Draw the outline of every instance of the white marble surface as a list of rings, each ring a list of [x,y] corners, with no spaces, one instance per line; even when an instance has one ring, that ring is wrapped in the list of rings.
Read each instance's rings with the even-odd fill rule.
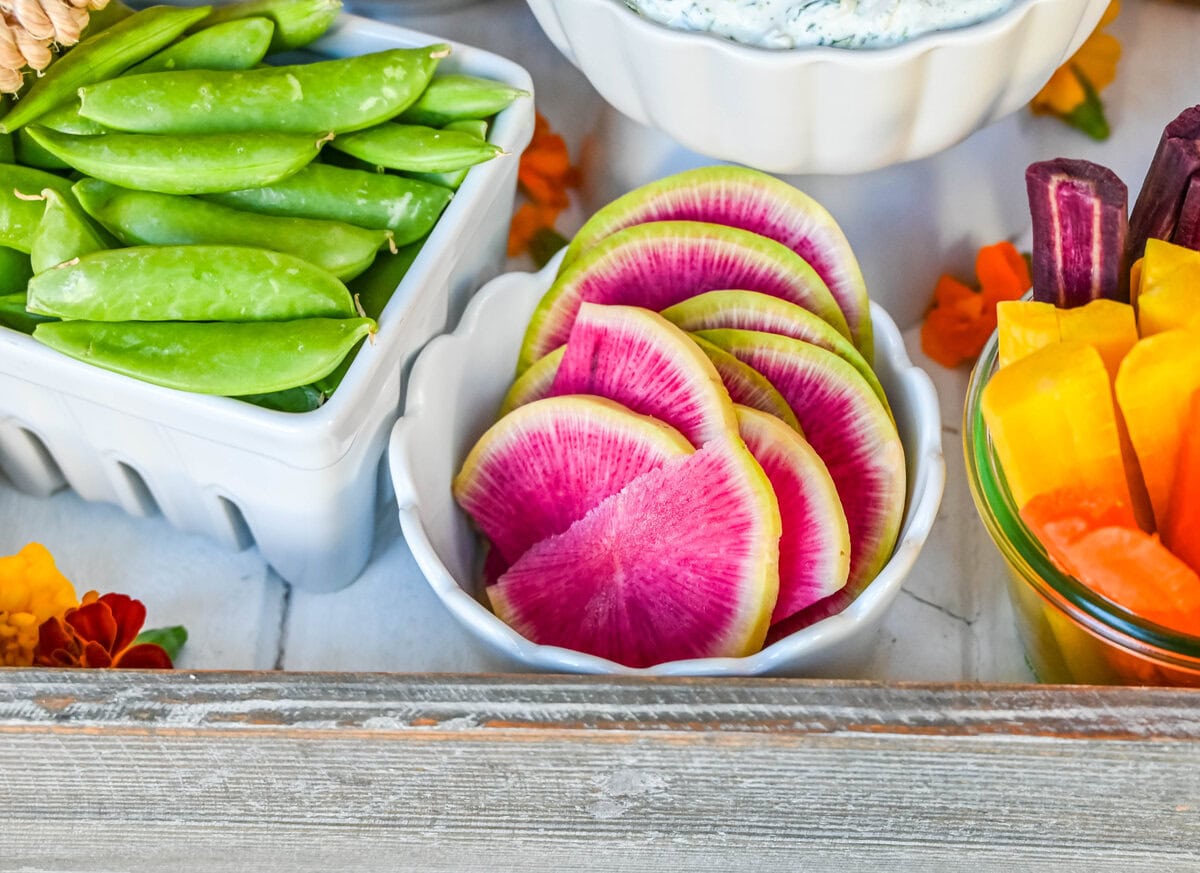
[[[79,589],[123,590],[147,602],[150,625],[184,623],[192,634],[178,665],[191,669],[286,669],[396,671],[478,671],[500,666],[458,629],[427,588],[402,540],[392,512],[379,517],[372,560],[357,583],[335,594],[315,595],[289,589],[252,550],[237,554],[170,528],[161,518],[135,519],[110,506],[86,504],[69,491],[44,499],[21,495],[0,479],[0,553],[11,553],[32,539],[47,544]],[[1115,28],[1127,50],[1118,80],[1107,94],[1114,134],[1108,143],[1094,143],[1051,120],[1020,114],[994,125],[938,157],[862,176],[791,178],[828,206],[846,228],[874,292],[903,322],[914,323],[938,273],[947,266],[969,276],[970,259],[978,245],[1022,233],[1026,220],[1022,172],[1030,161],[1060,155],[1091,158],[1114,168],[1136,192],[1162,126],[1182,108],[1200,102],[1200,82],[1192,73],[1200,10],[1129,0]],[[880,632],[874,657],[861,675],[893,680],[1029,681],[1031,676],[1017,647],[1000,561],[976,516],[965,484],[959,423],[967,373],[928,365],[942,401],[948,479],[945,498],[931,538]],[[532,72],[539,106],[582,158],[590,183],[570,220],[645,179],[703,161],[607,110],[590,86],[546,41],[521,0],[495,0],[437,14],[426,5],[377,0],[350,5],[360,11],[513,57]],[[915,360],[922,364],[914,329],[906,334]]]

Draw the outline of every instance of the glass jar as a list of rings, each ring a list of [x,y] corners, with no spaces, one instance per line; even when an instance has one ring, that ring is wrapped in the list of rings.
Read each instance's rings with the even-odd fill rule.
[[[1056,683],[1200,686],[1200,639],[1144,620],[1089,589],[1075,578],[1059,570],[1019,516],[991,442],[981,408],[982,390],[997,367],[998,339],[994,332],[970,376],[964,413],[963,434],[967,478],[977,510],[1009,569],[1009,590],[1026,659],[1040,681]]]

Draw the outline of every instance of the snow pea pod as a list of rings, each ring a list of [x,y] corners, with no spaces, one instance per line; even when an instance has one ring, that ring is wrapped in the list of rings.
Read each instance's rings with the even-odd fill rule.
[[[405,173],[406,177],[443,187],[455,192],[464,182],[470,167],[453,171],[440,173]],[[466,132],[482,139],[486,138],[488,123],[482,119],[463,119],[445,124],[444,129]]]
[[[369,129],[339,137],[331,143],[331,147],[371,164],[397,170],[424,172],[447,172],[466,168],[489,160],[503,153],[501,148],[467,132],[451,130],[441,130],[424,126],[386,122]]]
[[[201,24],[207,26],[251,16],[259,16],[269,18],[275,26],[269,53],[296,49],[307,45],[325,33],[336,19],[342,7],[342,0],[240,0],[214,9]]]
[[[247,246],[142,246],[93,252],[36,275],[28,282],[29,310],[41,314],[94,321],[164,321],[215,320],[239,322],[349,316],[356,313],[349,291],[336,277],[292,255]]]
[[[283,412],[300,413],[312,411],[320,407],[326,399],[324,392],[314,385],[304,385],[282,390],[263,394],[238,395],[237,399],[265,408]],[[349,356],[339,366],[344,365]]]
[[[12,136],[11,134],[0,134],[0,162],[7,163],[13,163],[15,160],[15,151]]]
[[[0,295],[0,325],[27,334],[32,333],[36,325],[53,319],[33,314],[26,311],[26,292],[22,290],[15,293]]]
[[[69,191],[71,184],[69,180],[42,170],[11,164],[0,164],[0,246],[6,246],[28,254],[33,234],[41,219],[46,203],[38,196],[45,188],[52,188],[62,193]]]
[[[45,202],[43,215],[31,238],[30,255],[33,270],[36,274],[69,260],[97,251],[113,248],[118,244],[109,234],[94,225],[79,207],[70,193],[64,194],[49,188],[41,192]]]
[[[398,120],[403,122],[443,128],[449,122],[467,119],[484,119],[506,108],[517,98],[530,96],[529,92],[499,81],[463,74],[447,74],[434,77],[418,99],[399,116]]]
[[[452,198],[452,193],[438,186],[393,175],[334,166],[313,162],[285,180],[268,185],[202,196],[205,200],[266,215],[281,215],[341,221],[361,227],[392,230],[397,245],[404,245],[427,234]]]
[[[0,121],[0,132],[11,132],[35,120],[43,113],[74,98],[79,88],[111,77],[168,45],[191,25],[206,17],[212,7],[181,8],[169,6],[153,6],[138,12],[83,40],[48,67],[44,74],[35,80],[28,92]]]
[[[288,253],[304,259],[342,279],[349,279],[365,270],[392,236],[390,231],[365,229],[342,222],[293,217],[261,215],[190,197],[133,190],[94,179],[82,179],[74,185],[73,192],[87,213],[127,245],[242,245]]]
[[[28,128],[22,128],[11,134],[14,151],[14,162],[26,166],[54,171],[69,170],[70,166],[43,148],[29,135]]]
[[[85,175],[130,188],[176,194],[210,193],[273,183],[297,171],[313,159],[327,139],[309,135],[254,132],[227,134],[160,135],[109,133],[87,136],[60,133],[38,126],[31,126],[30,133],[43,147]]]
[[[266,54],[274,31],[274,24],[269,18],[249,17],[203,28],[175,42],[126,71],[124,75],[138,75],[155,72],[190,69],[233,70],[249,69],[262,61]]]
[[[363,311],[367,316],[378,319],[400,283],[419,254],[425,242],[424,237],[400,248],[395,254],[385,254],[380,256],[368,270],[348,284],[349,289],[358,301]]]
[[[0,246],[0,297],[19,293],[24,296],[27,282],[34,275],[29,255],[11,248]]]
[[[251,130],[296,133],[346,132],[363,129],[395,116],[420,96],[440,59],[449,53],[449,47],[441,44],[411,49],[394,49],[313,63],[235,71],[184,70],[110,79],[80,90],[81,115],[115,129],[145,133],[179,134],[196,133],[231,133]]]
[[[376,328],[374,321],[366,318],[306,318],[293,320],[252,323],[207,322],[119,322],[69,321],[41,323],[33,332],[34,339],[83,362],[169,388],[207,394],[234,396],[270,393],[312,383],[332,371],[358,341]]]
[[[39,126],[60,132],[79,135],[94,135],[108,132],[108,128],[78,114],[79,106],[79,100],[77,98],[43,114],[37,121]]]

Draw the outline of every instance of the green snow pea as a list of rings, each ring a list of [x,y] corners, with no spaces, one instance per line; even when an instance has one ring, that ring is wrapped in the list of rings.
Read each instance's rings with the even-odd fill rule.
[[[27,334],[31,334],[37,324],[53,320],[49,318],[33,314],[26,311],[26,294],[23,290],[15,293],[0,295],[0,325]]]
[[[156,72],[189,69],[234,70],[249,69],[262,61],[266,54],[274,31],[274,23],[268,18],[250,17],[205,27],[175,42],[126,71],[123,75],[138,75]]]
[[[0,133],[10,133],[36,119],[45,112],[73,99],[79,88],[115,75],[168,45],[191,25],[207,16],[211,7],[182,8],[169,6],[153,6],[138,12],[83,40],[46,69],[45,73],[34,81],[28,92],[0,121]]]
[[[226,134],[161,135],[110,133],[86,136],[61,133],[33,125],[29,133],[39,144],[83,174],[129,188],[176,194],[212,193],[272,183],[294,173],[313,159],[327,139],[305,134],[288,134],[253,132]]]
[[[127,245],[238,245],[256,247],[295,255],[342,279],[349,279],[365,270],[392,236],[391,231],[364,229],[344,222],[258,214],[190,197],[128,189],[95,179],[82,179],[74,185],[73,192],[87,213]]]
[[[375,322],[366,318],[307,318],[253,323],[205,322],[119,322],[69,321],[41,323],[33,332],[35,340],[81,361],[162,386],[199,393],[232,396],[270,393],[312,383],[332,371],[359,340],[375,329]]]
[[[0,247],[0,296],[6,296],[19,293],[24,297],[27,282],[33,275],[31,260],[28,254],[8,247]]]
[[[32,236],[40,221],[46,204],[40,195],[45,188],[52,188],[62,193],[69,191],[71,183],[67,179],[39,169],[10,164],[0,164],[0,246],[7,246],[29,254]]]
[[[252,16],[270,18],[275,26],[269,52],[272,53],[300,48],[310,43],[325,33],[337,18],[342,6],[341,0],[239,0],[232,3],[216,7],[198,26],[208,26]]]
[[[489,160],[503,153],[500,147],[470,133],[452,130],[441,130],[424,126],[386,122],[369,129],[339,137],[331,143],[331,147],[374,165],[391,169],[420,172],[446,172],[466,168]]]
[[[455,192],[464,182],[470,167],[453,171],[440,173],[405,173],[406,177],[440,186]],[[444,129],[469,133],[482,139],[486,138],[488,125],[487,121],[480,119],[464,119],[453,121],[445,125]]]
[[[368,270],[348,284],[349,290],[356,298],[363,311],[368,316],[377,319],[381,316],[384,308],[422,249],[426,239],[424,237],[402,247],[394,254],[382,254]]]
[[[237,399],[265,408],[283,412],[296,413],[310,412],[320,407],[325,401],[325,394],[314,385],[304,385],[264,394],[254,394],[238,396]],[[350,358],[348,354],[343,362]]]
[[[268,185],[203,196],[205,200],[266,215],[282,215],[339,221],[367,228],[392,230],[397,245],[404,245],[427,234],[452,198],[451,192],[431,184],[394,175],[334,166],[313,162],[285,180]]]
[[[15,153],[14,162],[27,166],[54,171],[69,170],[70,166],[46,150],[29,135],[28,128],[21,128],[11,135]]]
[[[530,96],[529,92],[498,81],[462,74],[447,74],[434,77],[418,99],[400,115],[398,121],[435,127],[443,127],[449,122],[466,119],[484,119],[506,108],[517,98]]]
[[[42,217],[31,238],[31,263],[35,274],[75,258],[97,251],[113,248],[119,243],[103,230],[95,226],[79,207],[71,193],[64,194],[49,188],[41,192],[46,201]]]
[[[0,134],[0,162],[7,163],[15,163],[15,151],[12,134]]]
[[[82,115],[111,128],[142,133],[178,134],[197,133],[231,133],[251,130],[293,133],[339,133],[363,129],[395,116],[417,98],[430,79],[440,59],[450,53],[447,45],[439,44],[421,48],[396,49],[312,63],[237,71],[184,70],[114,78],[79,90]]]
[[[82,34],[81,41],[110,28],[115,24],[128,18],[137,11],[120,0],[110,0],[102,9],[90,9],[88,23]]]
[[[98,123],[79,115],[79,100],[77,98],[43,114],[37,121],[38,126],[44,127],[58,132],[79,135],[94,135],[108,132],[109,129]]]
[[[93,252],[33,276],[28,285],[28,308],[39,314],[93,321],[208,321],[249,322],[317,317],[344,317],[357,314],[347,287],[332,275],[295,256],[251,247],[187,245],[183,246],[142,246]]]

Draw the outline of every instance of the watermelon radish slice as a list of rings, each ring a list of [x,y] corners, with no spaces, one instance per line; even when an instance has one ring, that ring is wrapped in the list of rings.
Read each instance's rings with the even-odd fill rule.
[[[696,343],[714,365],[733,403],[748,406],[778,417],[794,429],[799,430],[799,425],[793,412],[781,395],[763,376],[728,353],[695,336],[689,338]],[[536,362],[514,382],[506,396],[501,411],[502,416],[517,407],[552,394],[553,382],[566,347],[562,346]]]
[[[567,529],[570,524],[636,478],[663,465],[670,458],[690,455],[693,449],[677,431],[659,421],[633,413],[614,402],[599,397],[557,397],[525,405],[494,424],[473,447],[453,484],[453,495],[506,564],[512,564],[534,543]]]
[[[691,456],[673,458],[607,499],[563,532],[530,547],[487,592],[496,615],[532,642],[585,652],[636,668],[686,658],[744,656],[760,649],[777,596],[780,517],[771,484],[739,438],[712,440]]]
[[[698,336],[691,334],[691,338],[714,365],[733,403],[774,416],[796,432],[800,431],[800,425],[793,411],[784,398],[765,377],[727,352]]]
[[[771,620],[773,624],[844,588],[849,572],[850,542],[848,524],[835,486],[824,463],[804,438],[775,417],[755,409],[737,406],[740,435],[772,484],[779,504],[782,528],[779,562],[779,593]]]
[[[743,167],[718,165],[689,170],[649,183],[613,201],[593,215],[576,234],[564,256],[563,269],[572,263],[586,250],[617,231],[636,224],[668,220],[691,220],[727,225],[761,234],[790,248],[811,265],[825,283],[847,319],[854,342],[868,361],[873,360],[872,326],[866,286],[856,258],[842,229],[822,205],[792,186],[768,174]]]
[[[872,367],[859,351],[844,337],[810,312],[785,300],[756,292],[719,290],[692,297],[662,311],[662,315],[686,331],[692,332],[711,329],[741,329],[779,334],[812,343],[835,353],[850,363],[862,374],[882,401],[887,405],[886,395]]]
[[[519,406],[551,395],[551,388],[566,348],[564,344],[535,362],[512,384],[502,403],[499,416],[504,416]]]
[[[752,331],[716,330],[699,334],[761,372],[781,393],[795,412],[805,437],[825,463],[835,484],[848,521],[851,546],[849,578],[844,593],[849,603],[875,576],[889,557],[897,539],[906,493],[905,456],[896,428],[887,412],[860,374],[840,357],[814,345],[778,335]]]
[[[705,291],[730,288],[754,290],[787,299],[815,313],[849,339],[850,334],[846,319],[823,281],[808,263],[782,244],[747,231],[702,222],[666,221],[635,226],[616,232],[586,252],[556,278],[533,314],[518,358],[518,375],[543,356],[567,340],[581,302],[642,306],[657,311]]]
[[[639,307],[582,303],[551,389],[551,395],[590,394],[607,397],[636,412],[666,421],[697,447],[713,439],[736,433],[736,419],[731,400],[714,366],[688,335],[655,312]]]

